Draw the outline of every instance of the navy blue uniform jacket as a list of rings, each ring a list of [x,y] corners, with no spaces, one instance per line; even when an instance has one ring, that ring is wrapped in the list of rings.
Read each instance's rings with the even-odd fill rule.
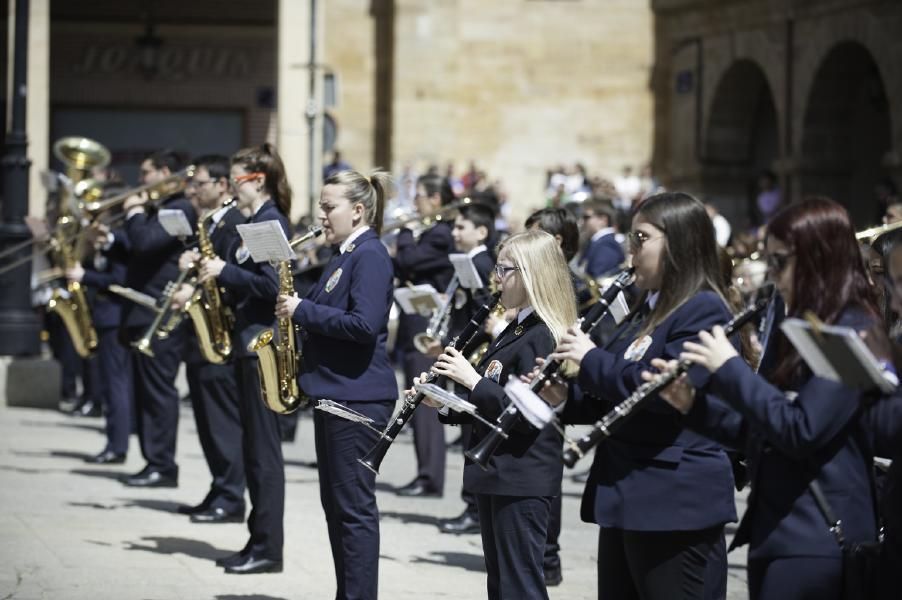
[[[807,375],[798,383],[796,400],[790,401],[784,393],[753,372],[738,356],[726,362],[712,376],[705,393],[697,393],[696,402],[687,420],[690,425],[727,444],[745,451],[752,486],[747,509],[731,546],[750,544],[749,559],[797,556],[839,556],[839,549],[808,489],[809,483],[815,476],[833,510],[842,521],[846,538],[851,541],[874,541],[876,533],[874,506],[868,475],[874,451],[895,454],[890,446],[899,447],[899,428],[902,424],[902,402],[897,396],[883,399],[864,411],[861,393],[838,383]],[[861,315],[846,311],[836,324],[864,329],[871,323]]]
[[[590,241],[585,253],[580,262],[585,264],[585,272],[593,278],[597,278],[617,271],[625,257],[621,244],[617,242],[615,234],[610,233],[594,241]]]
[[[643,531],[699,530],[736,520],[732,469],[724,449],[718,444],[683,426],[681,414],[657,397],[637,413],[615,435],[598,446],[583,497],[581,512],[582,519],[606,527]],[[669,315],[647,336],[648,349],[635,361],[623,356],[641,327],[634,317],[625,321],[606,348],[596,348],[587,353],[580,364],[578,384],[573,386],[562,416],[566,423],[593,422],[641,385],[641,371],[651,370],[650,361],[658,357],[669,360],[677,358],[685,341],[697,339],[698,332],[726,323],[731,316],[723,300],[715,292],[703,291],[690,298]]]
[[[102,254],[105,264],[102,270],[95,269],[90,265],[86,265],[82,283],[90,288],[97,290],[91,309],[93,321],[95,326],[102,329],[115,328],[120,325],[123,308],[128,301],[121,297],[106,291],[110,285],[125,285],[126,281],[129,243],[123,230],[118,238],[118,243]]]
[[[515,496],[555,496],[560,494],[563,465],[561,458],[562,438],[553,427],[537,430],[520,417],[508,439],[504,440],[489,462],[486,470],[467,459],[464,468],[464,488],[473,493]],[[510,403],[503,388],[509,378],[529,372],[535,365],[536,357],[545,357],[553,351],[555,344],[550,331],[535,313],[530,313],[520,325],[513,321],[493,343],[476,369],[483,377],[469,394],[468,400],[476,405],[479,415],[493,423]],[[489,427],[465,414],[450,413],[439,417],[445,423],[472,423],[473,427],[469,448],[475,447],[489,434]]]
[[[361,234],[344,254],[336,255],[325,268],[319,280],[296,309],[292,319],[302,327],[303,357],[299,385],[309,396],[340,401],[384,401],[397,399],[398,391],[394,373],[386,352],[387,326],[393,295],[393,270],[391,258],[375,232],[371,229]]]
[[[415,284],[432,284],[435,289],[440,292],[444,291],[450,282],[454,271],[448,256],[455,249],[449,222],[441,221],[421,234],[418,240],[414,240],[413,233],[408,229],[402,229],[397,238],[397,251],[394,261],[397,277],[403,281],[409,281]]]
[[[156,298],[160,298],[167,283],[176,280],[179,274],[178,259],[189,240],[181,240],[168,234],[159,223],[154,211],[136,214],[127,220],[123,228],[128,241],[129,250],[126,281],[127,286]],[[155,317],[155,313],[144,307],[129,302],[123,307],[122,324],[125,328],[140,328],[149,326]],[[192,227],[196,226],[197,216],[193,207],[184,196],[178,195],[164,202],[160,208],[179,210],[183,211]],[[114,236],[121,249],[122,232],[117,232]]]
[[[236,340],[236,357],[255,357],[256,353],[247,351],[247,345],[255,335],[265,328],[272,327],[275,321],[275,304],[279,289],[278,275],[276,269],[268,263],[255,263],[248,255],[243,262],[238,262],[236,246],[234,251],[223,257],[227,262],[218,278],[218,282],[228,290],[236,302],[235,328],[233,336]],[[286,236],[290,238],[290,226],[287,218],[279,210],[273,201],[267,200],[247,222],[256,223],[271,220],[278,220]]]

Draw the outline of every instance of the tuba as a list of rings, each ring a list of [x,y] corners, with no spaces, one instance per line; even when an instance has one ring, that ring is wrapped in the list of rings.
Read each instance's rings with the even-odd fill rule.
[[[222,364],[231,354],[231,332],[234,322],[234,317],[230,309],[222,301],[219,287],[214,279],[210,279],[200,286],[185,305],[184,311],[190,318],[195,330],[201,354],[209,363]],[[219,211],[213,210],[198,223],[198,247],[203,259],[213,259],[216,255],[207,228],[213,215]],[[231,207],[233,200],[222,207]]]
[[[258,369],[261,386],[261,394],[264,404],[271,410],[279,414],[288,414],[309,404],[310,398],[303,393],[298,382],[301,355],[297,352],[294,327],[291,318],[279,318],[277,322],[278,338],[273,344],[275,333],[272,328],[263,330],[253,337],[247,346],[247,350],[258,354]],[[279,284],[279,295],[294,295],[293,273],[289,261],[281,261],[278,266]],[[321,234],[322,228],[316,227],[290,244],[293,248]]]
[[[93,354],[98,344],[98,337],[93,323],[84,289],[79,282],[67,281],[66,290],[56,288],[48,304],[48,310],[59,315],[70,337],[78,355],[85,358]],[[110,161],[110,153],[105,147],[93,140],[81,137],[68,137],[58,140],[54,145],[54,155],[66,165],[68,178],[74,183],[84,180],[89,174],[92,168],[105,166]],[[64,269],[70,269],[79,261],[78,246],[80,223],[77,217],[66,209],[67,204],[65,196],[68,192],[64,185],[60,191],[61,196],[59,204],[61,213],[57,221],[53,236],[53,244],[58,254],[60,266]]]

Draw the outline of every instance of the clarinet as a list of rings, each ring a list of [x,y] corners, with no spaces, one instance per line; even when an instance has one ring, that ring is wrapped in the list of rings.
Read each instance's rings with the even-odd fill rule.
[[[519,416],[519,410],[512,401],[498,417],[495,425],[485,438],[481,440],[478,444],[464,453],[466,457],[484,469],[488,469],[488,463],[503,440],[508,437]],[[596,304],[594,304],[578,322],[580,329],[587,334],[592,331],[609,311],[611,305],[617,297],[632,281],[633,269],[629,268],[618,275]],[[550,360],[546,358],[545,362],[537,377],[533,379],[530,388],[531,392],[538,394],[546,383],[559,372],[563,365],[562,361]]]
[[[404,397],[402,406],[396,417],[390,422],[373,447],[364,457],[357,459],[360,464],[377,474],[382,461],[392,443],[404,426],[409,422],[417,408],[425,396],[422,392],[411,391]],[[501,291],[492,295],[488,302],[483,304],[460,333],[451,340],[450,344],[454,349],[462,351],[481,328],[483,323],[495,308],[500,300]],[[425,376],[421,383],[438,383],[446,378],[437,375],[430,371]]]
[[[635,411],[683,374],[691,367],[692,363],[681,359],[673,369],[663,372],[655,379],[642,384],[624,400],[617,404],[597,422],[589,432],[575,442],[570,442],[563,453],[563,461],[566,466],[572,468],[576,462],[602,441],[614,435],[617,431]],[[728,337],[736,333],[765,309],[771,299],[765,296],[730,320],[724,327],[724,332]]]

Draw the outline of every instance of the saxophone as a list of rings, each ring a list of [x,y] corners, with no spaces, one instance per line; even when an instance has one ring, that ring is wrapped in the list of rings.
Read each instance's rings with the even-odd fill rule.
[[[77,354],[84,359],[91,356],[98,346],[97,332],[94,327],[84,289],[79,282],[69,280],[66,286],[66,294],[59,288],[55,289],[47,307],[49,311],[54,312],[59,315],[71,339]],[[78,221],[73,216],[62,216],[58,219],[54,234],[54,241],[60,258],[61,266],[65,269],[70,269],[76,265],[75,247],[77,243],[75,234],[78,227]]]
[[[215,279],[211,279],[204,282],[195,292],[186,304],[183,310],[189,317],[195,330],[201,354],[207,362],[221,365],[231,354],[231,330],[234,324],[234,317],[230,309],[222,301],[220,290]],[[198,247],[203,259],[213,259],[216,255],[207,228],[212,217],[217,211],[212,212],[200,220],[198,226]],[[222,207],[230,206],[233,200]]]
[[[309,404],[310,399],[300,388],[298,381],[301,357],[297,351],[294,328],[291,318],[279,318],[277,322],[278,338],[274,344],[274,329],[261,330],[248,344],[247,350],[258,355],[258,369],[261,385],[261,393],[264,404],[271,410],[279,414],[288,414]],[[281,261],[278,266],[279,284],[279,295],[293,295],[295,291],[290,261]],[[306,234],[291,243],[292,249],[321,234],[323,229],[315,227]]]

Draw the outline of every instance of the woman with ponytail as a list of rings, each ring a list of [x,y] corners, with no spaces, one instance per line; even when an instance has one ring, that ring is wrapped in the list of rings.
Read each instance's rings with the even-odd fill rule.
[[[248,490],[252,506],[248,522],[250,537],[242,551],[217,561],[228,573],[245,574],[282,571],[285,478],[278,415],[268,409],[262,401],[256,353],[247,349],[249,343],[261,330],[275,326],[273,314],[279,288],[278,274],[271,264],[253,262],[246,247],[242,244],[222,258],[202,260],[199,276],[201,282],[213,277],[228,293],[235,316],[233,335],[233,362],[240,400],[239,412],[242,429],[242,451]],[[278,220],[287,237],[291,237],[289,222],[291,194],[281,159],[273,145],[266,144],[239,150],[231,159],[230,184],[239,209],[249,216],[248,223]],[[224,515],[219,521],[231,520],[231,515]]]
[[[317,283],[302,300],[295,296],[279,296],[275,315],[292,319],[299,327],[303,355],[299,383],[305,394],[313,398],[332,400],[372,419],[373,428],[385,429],[399,394],[386,349],[388,317],[393,298],[393,264],[380,238],[385,200],[390,177],[380,170],[367,177],[355,171],[341,171],[326,178],[319,203],[326,242],[335,247],[335,254]],[[321,499],[326,518],[337,581],[336,599],[376,599],[378,589],[379,517],[375,494],[375,474],[356,462],[378,441],[374,431],[321,411],[314,411],[315,439]]]

